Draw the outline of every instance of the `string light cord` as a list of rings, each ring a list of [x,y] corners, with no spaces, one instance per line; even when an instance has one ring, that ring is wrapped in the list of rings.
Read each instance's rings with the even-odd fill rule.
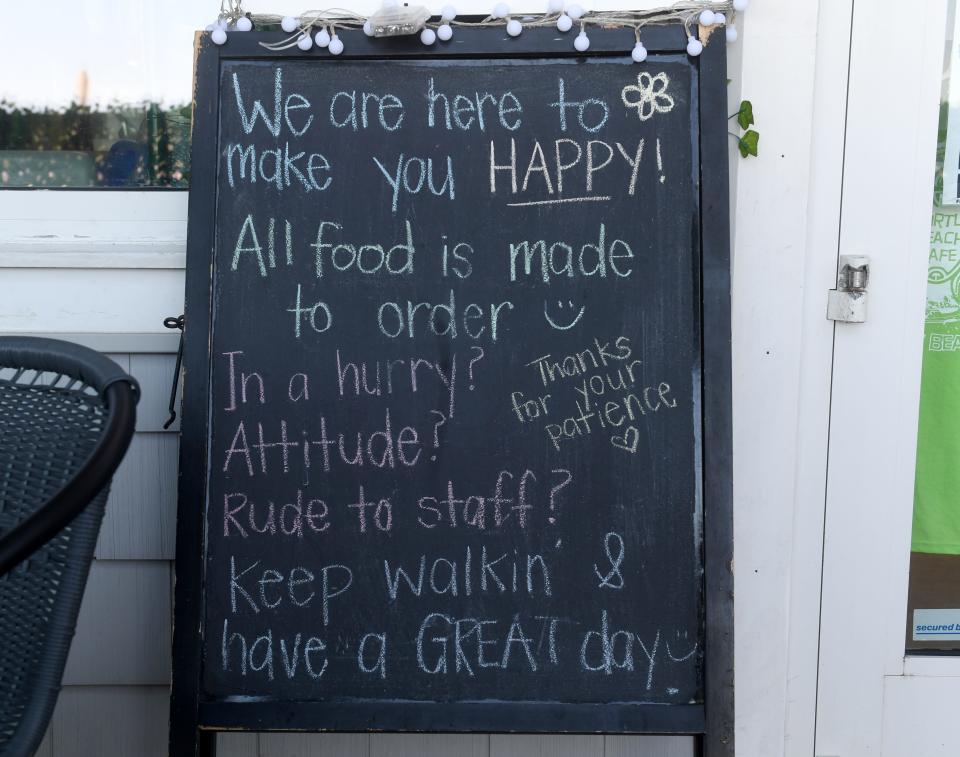
[[[540,14],[521,13],[513,15],[505,2],[498,2],[489,15],[478,21],[459,20],[453,6],[445,5],[437,17],[422,19],[408,30],[393,33],[420,33],[421,42],[429,47],[438,39],[446,41],[452,38],[455,28],[505,27],[509,36],[518,37],[525,28],[552,27],[566,33],[579,23],[579,32],[574,39],[574,48],[582,53],[589,48],[588,25],[600,27],[632,27],[637,41],[631,56],[638,63],[646,59],[647,53],[642,41],[642,28],[653,25],[682,24],[688,38],[687,51],[691,56],[701,55],[703,43],[694,33],[693,28],[725,27],[726,40],[731,43],[737,39],[736,18],[745,10],[750,0],[680,0],[666,7],[624,11],[587,11],[575,3],[568,4],[563,0],[548,0],[547,12]],[[241,0],[222,0],[219,18],[207,28],[216,44],[225,44],[228,31],[248,31],[254,26],[278,25],[291,36],[274,43],[259,43],[266,49],[280,51],[297,47],[306,52],[316,44],[335,56],[343,52],[343,42],[337,34],[337,29],[361,30],[369,36],[376,36],[375,16],[367,17],[341,7],[306,11],[295,17],[270,14],[245,15]],[[401,10],[398,4],[387,0],[382,10]],[[412,12],[416,10],[403,7],[404,11]]]

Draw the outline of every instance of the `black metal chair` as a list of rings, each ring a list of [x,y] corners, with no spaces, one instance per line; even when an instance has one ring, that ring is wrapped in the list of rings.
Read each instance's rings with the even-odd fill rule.
[[[90,349],[57,340],[20,337],[0,337],[0,755],[30,756],[40,745],[54,708],[103,514],[111,478],[125,453],[133,434],[139,390],[136,382],[109,359]]]

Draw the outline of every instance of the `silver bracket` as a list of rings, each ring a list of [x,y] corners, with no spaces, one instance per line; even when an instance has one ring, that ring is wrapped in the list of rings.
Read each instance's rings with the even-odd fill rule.
[[[869,257],[858,255],[841,255],[839,259],[839,269],[837,279],[837,288],[828,291],[827,319],[835,321],[851,323],[864,323],[867,317],[867,293],[870,271]]]

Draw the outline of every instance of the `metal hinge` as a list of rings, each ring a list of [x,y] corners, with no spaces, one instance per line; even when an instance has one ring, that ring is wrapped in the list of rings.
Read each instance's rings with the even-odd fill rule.
[[[828,291],[827,319],[835,321],[851,323],[864,323],[867,317],[867,293],[870,271],[869,257],[860,255],[841,255],[839,259],[839,268],[837,278],[837,288]]]

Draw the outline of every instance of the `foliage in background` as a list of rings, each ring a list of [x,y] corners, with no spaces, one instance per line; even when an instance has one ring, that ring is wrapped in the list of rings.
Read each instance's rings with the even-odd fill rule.
[[[936,153],[936,165],[934,187],[934,206],[938,207],[942,205],[943,191],[943,169],[945,161],[945,157],[949,109],[949,103],[943,100],[940,105],[938,128],[938,137]]]
[[[74,104],[62,109],[30,109],[0,100],[0,187],[28,186],[153,187],[184,188],[189,187],[190,106],[165,107],[154,103],[111,105],[101,109]]]

